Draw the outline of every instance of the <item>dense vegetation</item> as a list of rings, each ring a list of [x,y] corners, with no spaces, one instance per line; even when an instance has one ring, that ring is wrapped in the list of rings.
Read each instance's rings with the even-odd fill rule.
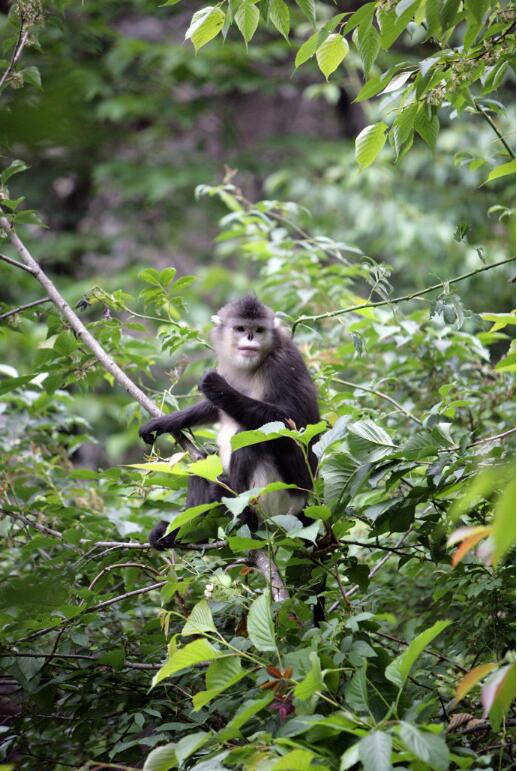
[[[5,544],[1,562],[2,769],[86,768],[299,771],[322,769],[514,769],[515,723],[514,587],[515,507],[513,247],[515,162],[511,87],[514,83],[515,3],[504,0],[384,0],[332,3],[303,0],[229,0],[207,8],[203,3],[88,0],[80,5],[20,0],[0,7],[4,50],[0,73],[3,163],[1,176],[0,439],[1,528]],[[285,434],[304,449],[314,435],[320,470],[305,514],[314,522],[305,528],[289,514],[265,519],[253,535],[238,516],[251,499],[259,510],[263,488],[227,500],[225,505],[185,510],[186,479],[192,472],[215,480],[221,469],[211,429],[196,430],[194,449],[203,445],[209,457],[193,461],[191,437],[178,446],[166,436],[148,452],[136,433],[148,412],[171,411],[196,399],[199,378],[213,363],[209,341],[210,316],[223,301],[251,289],[275,309],[301,349],[317,384],[323,421],[302,431],[276,423],[238,436],[240,446]],[[181,545],[171,553],[150,553],[146,534],[164,515],[180,526]],[[314,629],[310,611],[325,575],[326,622]]]

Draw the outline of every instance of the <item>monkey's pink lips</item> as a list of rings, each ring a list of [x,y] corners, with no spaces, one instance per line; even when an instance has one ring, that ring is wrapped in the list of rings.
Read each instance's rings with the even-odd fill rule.
[[[240,347],[237,349],[240,354],[246,357],[250,357],[251,358],[259,354],[259,349],[255,347],[249,347]]]

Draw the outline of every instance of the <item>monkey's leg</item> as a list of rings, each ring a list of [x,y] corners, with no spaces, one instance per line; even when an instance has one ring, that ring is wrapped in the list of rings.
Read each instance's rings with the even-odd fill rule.
[[[189,478],[186,504],[186,508],[190,508],[198,505],[220,501],[225,492],[224,488],[219,484],[205,480],[200,477],[193,476]],[[149,536],[149,540],[151,547],[159,551],[163,551],[172,548],[177,539],[178,529],[174,530],[165,536],[165,533],[169,525],[167,521],[162,520],[153,528]],[[226,478],[221,477],[222,481],[227,482]]]

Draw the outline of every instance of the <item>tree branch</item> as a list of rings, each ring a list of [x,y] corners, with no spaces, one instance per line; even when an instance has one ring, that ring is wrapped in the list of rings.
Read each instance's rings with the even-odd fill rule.
[[[423,425],[421,420],[419,419],[397,402],[393,398],[382,392],[335,377],[332,377],[332,381],[372,394],[391,403],[395,408],[404,414],[409,418],[420,425]]]
[[[68,303],[64,299],[56,287],[27,249],[4,213],[0,218],[0,225],[7,233],[11,242],[25,265],[47,292],[49,298],[60,311],[76,334],[92,352],[96,358],[102,365],[129,394],[139,404],[153,417],[159,417],[162,413],[140,388],[131,380],[91,334]],[[182,434],[175,436],[176,441],[196,461],[204,456],[186,435]]]
[[[2,320],[19,313],[30,308],[35,307],[40,305],[51,301],[50,297],[46,297],[17,307],[6,312],[0,315],[0,320]]]
[[[51,659],[56,658],[78,660],[87,660],[97,662],[102,666],[111,666],[108,664],[102,664],[99,657],[91,655],[73,654],[62,654],[51,652],[19,652],[7,651],[4,653],[0,653],[0,656],[24,658],[46,658]],[[129,662],[125,661],[121,667],[126,668],[145,670],[158,670],[162,666],[159,664],[149,664],[134,662]]]
[[[476,99],[472,99],[476,110],[485,119],[488,124],[492,129],[499,139],[512,159],[515,159],[515,153],[509,145],[504,137],[501,133],[489,114],[481,105],[479,105]]]
[[[0,78],[0,90],[2,89],[10,75],[11,75],[16,64],[27,42],[29,35],[29,30],[25,28],[25,23],[22,17],[18,39],[12,52],[8,66]]]
[[[0,254],[0,260],[4,261],[9,264],[33,275],[33,271],[27,266],[20,262],[9,257],[5,255]]]
[[[294,334],[298,325],[302,323],[312,322],[335,317],[360,310],[396,304],[401,302],[410,300],[415,298],[443,288],[445,284],[451,285],[464,280],[470,277],[492,269],[508,263],[515,262],[515,257],[499,261],[461,275],[452,279],[435,284],[419,291],[394,298],[369,303],[369,302],[358,305],[350,306],[346,308],[315,315],[306,315],[298,317],[293,323],[292,328],[292,334]]]

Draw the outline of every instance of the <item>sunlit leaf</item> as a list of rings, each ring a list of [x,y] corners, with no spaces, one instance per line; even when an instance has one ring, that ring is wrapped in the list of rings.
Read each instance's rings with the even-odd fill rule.
[[[365,169],[373,163],[383,148],[387,137],[386,132],[388,127],[385,123],[381,122],[380,123],[372,124],[363,129],[356,138],[355,143],[355,156],[357,161],[361,168]]]

